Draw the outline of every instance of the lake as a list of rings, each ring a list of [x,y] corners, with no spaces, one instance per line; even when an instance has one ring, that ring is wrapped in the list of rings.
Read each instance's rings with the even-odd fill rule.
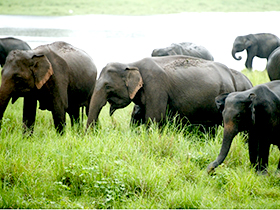
[[[99,73],[105,65],[110,62],[133,62],[151,56],[152,51],[156,48],[167,47],[173,43],[186,42],[191,42],[206,47],[211,53],[216,61],[224,64],[231,68],[241,71],[245,66],[244,64],[247,56],[245,52],[239,53],[243,58],[241,61],[234,60],[231,55],[232,44],[237,36],[253,33],[272,33],[280,37],[280,28],[274,25],[280,16],[280,12],[227,13],[217,12],[219,13],[186,13],[163,15],[139,16],[90,15],[76,16],[48,17],[40,16],[22,16],[0,15],[0,38],[11,36],[24,40],[33,48],[43,44],[47,44],[56,41],[65,41],[73,45],[86,51],[93,59],[97,67]],[[253,61],[253,69],[258,70],[264,70],[266,65],[266,59],[262,59],[255,57]]]

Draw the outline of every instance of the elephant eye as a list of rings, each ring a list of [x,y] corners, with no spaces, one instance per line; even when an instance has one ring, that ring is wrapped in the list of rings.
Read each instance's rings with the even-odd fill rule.
[[[14,81],[21,81],[22,79],[22,77],[20,75],[16,74],[12,77],[16,80]]]
[[[107,91],[113,91],[113,87],[109,85],[106,85],[105,87]]]

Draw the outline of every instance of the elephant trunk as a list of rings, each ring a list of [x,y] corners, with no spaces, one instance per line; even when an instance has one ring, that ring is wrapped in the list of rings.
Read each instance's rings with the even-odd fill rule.
[[[87,123],[87,129],[92,126],[93,128],[94,126],[98,120],[98,117],[101,110],[106,104],[107,100],[107,96],[103,87],[102,89],[96,90],[94,92],[92,96],[89,108],[89,111]]]
[[[224,133],[222,145],[220,152],[218,156],[215,161],[214,161],[208,165],[207,170],[208,174],[212,174],[214,171],[216,167],[217,167],[223,162],[227,155],[231,146],[232,141],[235,136],[236,134],[237,136],[238,131],[233,124],[234,123],[229,123],[224,125]]]
[[[6,109],[10,99],[11,98],[12,88],[2,88],[5,87],[2,83],[2,85],[0,89],[0,130],[1,128],[1,127],[3,115]]]
[[[233,47],[232,51],[232,55],[234,59],[239,60],[243,59],[241,58],[243,57],[239,56],[238,59],[235,54],[237,53],[236,49]]]

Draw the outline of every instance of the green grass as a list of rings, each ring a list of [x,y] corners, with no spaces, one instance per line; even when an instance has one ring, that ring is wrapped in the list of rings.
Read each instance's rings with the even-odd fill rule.
[[[248,1],[240,0],[213,0],[209,1],[203,0],[171,0],[173,1],[165,0],[156,0],[152,1],[148,0],[143,0],[139,1],[135,0],[81,0],[77,1],[71,0],[43,0],[39,1],[33,0],[6,0],[8,1],[0,0],[0,14],[27,15],[45,15],[49,16],[66,15],[102,14],[127,15],[140,15],[163,14],[186,12],[241,12],[272,11],[280,11],[280,0],[246,0]],[[72,9],[72,13],[68,12]]]
[[[57,135],[54,129],[50,112],[38,110],[34,135],[28,138],[22,136],[21,122],[22,110],[22,98],[14,104],[9,104],[4,116],[0,144],[0,208],[48,208],[59,209],[66,208],[70,209],[77,208],[156,208],[160,209],[195,208],[280,208],[280,179],[275,173],[279,157],[279,150],[272,145],[269,163],[269,176],[258,176],[249,166],[248,150],[245,142],[246,136],[242,134],[238,135],[233,142],[229,155],[213,176],[209,176],[206,171],[207,165],[216,158],[219,152],[222,140],[223,128],[219,126],[216,136],[195,132],[189,132],[185,129],[172,125],[167,125],[161,132],[154,126],[147,130],[142,126],[135,128],[128,127],[133,104],[116,112],[110,118],[108,105],[101,112],[99,129],[85,134],[78,128],[67,126],[65,136]],[[247,75],[255,85],[269,81],[266,72],[244,70],[243,73]]]
[[[235,138],[228,156],[222,165],[218,167],[214,176],[209,176],[206,172],[207,165],[217,157],[221,146],[223,134],[223,128],[219,127],[215,136],[188,131],[184,128],[180,128],[174,125],[167,125],[161,132],[154,126],[146,130],[143,126],[135,128],[129,127],[130,116],[132,109],[132,105],[117,111],[110,118],[108,105],[101,112],[99,130],[84,134],[83,129],[69,127],[70,121],[67,117],[66,133],[62,136],[56,134],[53,125],[51,112],[38,110],[34,135],[28,138],[22,135],[22,98],[14,104],[9,104],[4,116],[2,128],[0,135],[0,208],[70,209],[79,208],[144,208],[172,209],[179,208],[203,208],[207,209],[218,208],[255,208],[280,208],[280,182],[279,175],[275,174],[279,158],[279,151],[276,146],[271,146],[271,153],[269,161],[269,176],[258,176],[249,166],[248,148],[245,142],[247,136],[241,133]],[[265,11],[280,10],[280,1],[251,0],[247,1],[188,1],[184,0],[164,1],[102,0],[60,1],[48,0],[38,1],[0,0],[0,8],[1,14],[43,15],[69,15],[69,9],[74,11],[71,15],[86,14],[101,14],[146,15],[164,13],[215,11]],[[266,71],[242,71],[256,85],[269,81]]]

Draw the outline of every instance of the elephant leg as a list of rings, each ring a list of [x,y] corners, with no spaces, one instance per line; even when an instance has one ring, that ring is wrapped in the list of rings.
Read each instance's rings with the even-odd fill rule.
[[[66,113],[64,109],[57,110],[57,109],[52,112],[54,123],[54,125],[58,133],[62,134],[64,133],[64,129],[66,124],[65,113]]]
[[[250,56],[250,54],[248,54],[247,59],[245,63],[246,68],[251,70],[252,69],[252,65],[253,59],[254,56]]]
[[[69,111],[68,112],[70,116],[71,122],[71,124],[73,127],[75,123],[79,123],[79,115],[80,115],[79,111],[80,111],[79,107],[74,107],[76,108],[73,108]]]
[[[131,117],[130,125],[135,125],[137,126],[143,124],[145,121],[145,108],[140,107],[139,105],[135,105],[132,112]]]
[[[252,64],[254,56],[255,58],[256,53],[256,49],[251,47],[249,48],[247,48],[247,58],[245,64],[246,68],[251,70],[252,68]]]
[[[257,167],[258,151],[258,144],[252,136],[249,136],[248,140],[249,156],[251,164],[253,167]]]
[[[258,171],[261,172],[262,174],[266,174],[267,172],[268,161],[269,155],[270,144],[266,142],[260,142],[259,147],[259,153],[258,166],[259,164]],[[263,141],[266,138],[262,138]]]
[[[23,125],[24,133],[31,131],[31,133],[33,133],[35,121],[36,116],[37,100],[35,97],[30,95],[31,96],[26,96],[24,97],[23,110]]]

